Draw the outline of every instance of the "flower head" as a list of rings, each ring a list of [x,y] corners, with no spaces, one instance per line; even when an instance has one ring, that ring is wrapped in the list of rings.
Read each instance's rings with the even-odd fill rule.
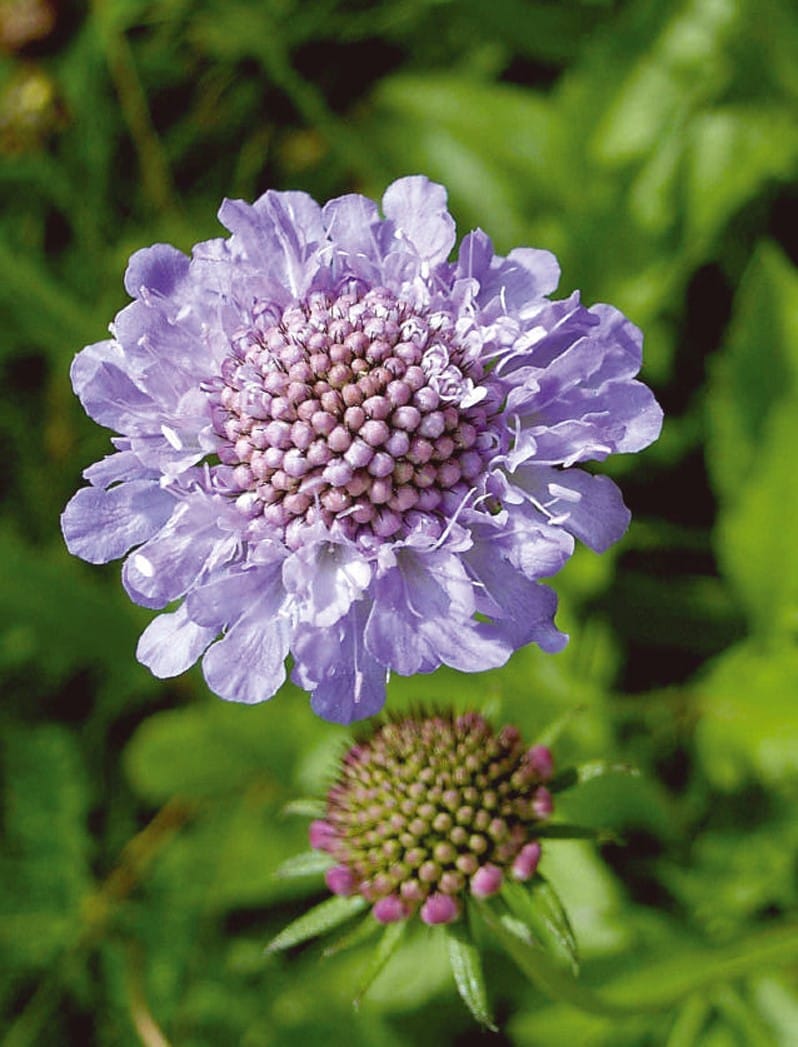
[[[285,679],[285,659],[292,654],[294,681],[309,691],[317,714],[346,723],[381,709],[388,672],[428,672],[443,663],[468,672],[494,668],[529,641],[556,652],[567,640],[552,624],[557,598],[539,580],[556,572],[572,553],[574,536],[601,551],[622,535],[630,517],[613,482],[578,468],[582,462],[643,448],[658,436],[662,414],[648,388],[633,379],[641,363],[641,333],[612,306],[583,307],[577,295],[551,302],[559,272],[554,256],[545,251],[518,248],[501,258],[481,230],[466,235],[452,263],[455,232],[443,188],[415,175],[388,186],[381,218],[373,201],[351,194],[320,207],[302,192],[268,192],[253,204],[226,200],[219,214],[232,236],[196,245],[191,258],[164,244],[134,254],[124,282],[134,301],[115,317],[110,339],[83,349],[72,365],[73,386],[91,417],[116,432],[114,453],[84,472],[90,485],[74,495],[61,520],[69,549],[93,563],[125,556],[123,582],[132,600],[154,609],[181,602],[154,620],[139,640],[138,658],[160,677],[175,676],[201,657],[206,681],[223,698],[251,703],[271,697]]]
[[[330,855],[333,864],[326,870],[326,883],[333,893],[346,896],[358,894],[371,904],[374,917],[383,924],[405,919],[416,913],[426,924],[449,923],[458,918],[468,894],[484,899],[499,892],[505,879],[527,881],[534,873],[542,851],[536,833],[554,809],[547,785],[554,771],[550,750],[542,746],[525,747],[517,730],[508,726],[496,734],[480,714],[469,713],[455,717],[433,716],[396,720],[381,726],[366,742],[354,745],[342,761],[340,775],[328,794],[326,817],[311,823],[310,845]]]

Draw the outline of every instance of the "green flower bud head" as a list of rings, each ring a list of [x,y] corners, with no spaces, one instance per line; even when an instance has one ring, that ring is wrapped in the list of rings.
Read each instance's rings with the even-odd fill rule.
[[[629,772],[629,768],[598,761],[556,773],[552,754],[546,745],[527,745],[514,725],[495,730],[480,713],[411,715],[384,723],[347,749],[323,805],[309,829],[311,851],[283,864],[282,876],[323,875],[331,895],[283,929],[267,948],[270,953],[285,950],[363,915],[362,921],[327,951],[328,955],[362,943],[382,929],[382,938],[356,999],[360,999],[407,933],[444,935],[456,988],[473,1015],[484,1026],[494,1028],[487,997],[479,943],[487,932],[546,993],[559,986],[570,1002],[587,992],[569,980],[579,970],[576,943],[567,915],[553,886],[538,871],[544,838],[583,838],[602,835],[576,826],[548,824],[554,810],[554,794],[600,774]],[[307,801],[294,805],[296,811],[308,812]]]
[[[335,863],[324,874],[329,888],[335,895],[359,895],[371,905],[374,917],[383,924],[417,916],[428,925],[457,921],[467,894],[483,899],[499,892],[505,879],[528,880],[535,872],[541,851],[535,832],[553,811],[552,797],[545,784],[555,772],[550,751],[543,746],[525,747],[517,728],[508,726],[496,733],[480,714],[468,713],[457,716],[408,717],[382,725],[368,740],[354,745],[343,758],[338,779],[328,793],[326,817],[311,823],[310,846],[329,854]]]

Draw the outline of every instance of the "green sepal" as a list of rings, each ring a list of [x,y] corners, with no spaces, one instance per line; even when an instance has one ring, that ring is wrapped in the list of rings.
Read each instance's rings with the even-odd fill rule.
[[[351,896],[332,896],[299,917],[282,930],[265,948],[265,952],[272,953],[286,949],[325,933],[363,910],[368,903],[360,894]]]
[[[408,920],[401,920],[387,925],[374,953],[353,1002],[354,1006],[358,1008],[366,993],[398,948],[406,931]]]
[[[568,916],[556,891],[542,875],[538,874],[526,885],[506,880],[501,889],[501,896],[513,916],[524,923],[533,938],[562,965],[567,965],[575,976],[579,973],[579,959],[577,942]]]
[[[357,924],[348,930],[333,943],[325,947],[322,954],[324,958],[328,958],[346,950],[356,947],[375,935],[381,926],[370,912]]]
[[[493,1020],[488,1002],[486,990],[481,956],[478,948],[461,922],[444,925],[447,942],[449,959],[452,972],[459,995],[477,1022],[492,1031],[499,1031]]]
[[[509,913],[501,914],[494,908],[497,898],[476,901],[480,915],[501,946],[520,969],[541,991],[554,1000],[569,1004],[590,1013],[612,1016],[628,1015],[630,1011],[622,1005],[616,1005],[603,999],[586,987],[579,984],[570,973],[557,965],[535,937],[526,923]]]
[[[283,814],[303,817],[316,818],[324,818],[326,811],[326,805],[323,801],[312,798],[301,798],[288,802],[282,809]]]
[[[547,784],[547,788],[553,793],[561,792],[582,784],[593,779],[613,775],[625,775],[635,777],[640,777],[640,770],[632,765],[599,760],[595,760],[576,766],[563,769]]]
[[[335,863],[332,857],[323,851],[312,850],[298,854],[287,859],[278,866],[273,875],[279,879],[288,879],[301,878],[321,875]]]

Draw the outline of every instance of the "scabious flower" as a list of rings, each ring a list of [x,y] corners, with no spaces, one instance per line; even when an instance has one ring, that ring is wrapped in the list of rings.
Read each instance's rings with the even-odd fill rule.
[[[134,602],[165,611],[144,630],[137,657],[161,678],[180,674],[200,657],[210,689],[230,701],[255,702],[271,697],[285,679],[285,658],[293,656],[293,679],[310,693],[317,714],[344,723],[374,714],[383,706],[387,673],[430,672],[442,663],[467,672],[500,667],[515,649],[530,642],[556,652],[568,639],[553,626],[556,597],[539,579],[556,573],[571,554],[575,537],[600,551],[622,536],[630,517],[613,482],[580,469],[578,464],[644,448],[660,433],[661,412],[648,388],[633,379],[641,364],[641,332],[607,304],[584,308],[577,296],[551,301],[559,269],[550,252],[523,248],[501,258],[479,229],[465,237],[453,262],[455,231],[443,188],[417,175],[394,182],[378,206],[360,195],[345,195],[320,207],[303,192],[268,192],[253,204],[226,200],[219,214],[232,236],[195,245],[191,258],[164,244],[134,253],[124,280],[133,301],[116,316],[109,340],[85,348],[72,363],[72,385],[92,419],[117,432],[114,453],[85,471],[89,485],[76,493],[62,516],[69,550],[96,564],[124,556],[123,583]]]
[[[547,783],[555,773],[550,751],[544,746],[525,746],[517,729],[508,725],[496,734],[481,714],[469,713],[457,716],[409,717],[382,725],[366,742],[355,744],[343,758],[339,777],[328,793],[326,815],[310,824],[310,846],[329,855],[332,862],[324,877],[333,894],[362,896],[371,906],[376,921],[387,924],[416,915],[426,924],[451,923],[460,917],[467,895],[485,899],[499,892],[505,880],[526,881],[535,873],[542,849],[536,834],[554,809]]]

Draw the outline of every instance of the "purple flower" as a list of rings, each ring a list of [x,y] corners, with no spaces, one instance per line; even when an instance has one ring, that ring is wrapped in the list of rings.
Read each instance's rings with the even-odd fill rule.
[[[142,634],[137,657],[161,678],[179,674],[201,657],[208,686],[225,699],[254,703],[271,697],[285,679],[285,659],[292,654],[294,680],[311,692],[314,711],[331,721],[348,722],[374,714],[383,706],[387,673],[429,672],[443,663],[468,672],[501,666],[515,649],[530,642],[556,652],[568,639],[552,624],[557,598],[539,580],[556,572],[572,553],[574,536],[600,551],[622,536],[630,517],[613,482],[577,467],[583,462],[642,449],[658,436],[662,414],[648,388],[633,379],[641,364],[641,333],[613,307],[547,298],[559,279],[557,262],[546,250],[518,249],[501,258],[481,230],[465,236],[455,262],[447,260],[456,240],[444,189],[418,176],[395,181],[384,194],[382,219],[374,202],[353,194],[320,206],[302,192],[268,192],[253,205],[225,200],[219,216],[233,235],[196,245],[190,259],[166,244],[139,251],[130,260],[124,284],[135,300],[116,316],[110,339],[85,348],[72,364],[72,383],[91,418],[117,432],[116,452],[84,472],[90,484],[75,495],[62,516],[69,550],[95,564],[126,555],[122,581],[134,602],[165,609]]]

